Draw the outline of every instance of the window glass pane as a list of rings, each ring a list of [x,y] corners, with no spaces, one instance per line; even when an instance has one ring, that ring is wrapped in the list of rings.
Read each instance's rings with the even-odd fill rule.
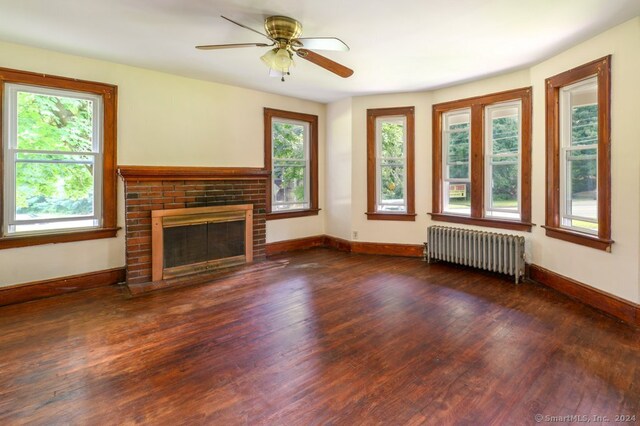
[[[18,91],[17,96],[17,149],[60,151],[89,152],[93,151],[93,110],[94,106],[91,100]]]
[[[492,170],[491,177],[492,181],[491,200],[491,207],[503,210],[511,210],[518,213],[518,164],[508,163],[498,163],[492,165]]]
[[[279,203],[293,203],[297,206],[283,206],[286,208],[303,208],[306,201],[305,186],[305,166],[293,166],[275,165],[273,168],[273,177],[272,179],[273,185],[272,189],[273,193],[273,202],[274,206]]]
[[[492,130],[493,144],[492,154],[495,155],[511,153],[518,153],[519,149],[519,124],[518,110],[515,108],[508,108],[516,114],[492,119]],[[494,111],[498,114],[501,110]]]
[[[470,183],[453,183],[445,182],[444,187],[444,198],[445,202],[444,211],[455,214],[470,215],[471,209],[470,210],[471,198]]]
[[[567,215],[597,220],[597,149],[585,149],[583,150],[575,150],[568,152],[567,159],[567,199]]]
[[[380,156],[383,158],[404,158],[404,124],[401,119],[395,120],[383,121],[381,124],[381,139]]]
[[[286,122],[274,121],[272,131],[273,157],[280,159],[304,159],[305,157],[304,136],[305,126],[301,124],[295,124]]]
[[[598,144],[598,108],[597,103],[593,105],[588,105],[573,107],[571,113],[571,145],[574,146]]]
[[[381,166],[380,170],[381,176],[381,198],[380,202],[386,204],[390,203],[395,204],[404,205],[404,200],[405,196],[404,189],[404,166]]]
[[[445,168],[446,178],[451,179],[469,179],[470,127],[470,113],[454,113],[456,114],[446,115],[445,122],[445,132],[444,139],[447,147],[446,152],[446,160]]]
[[[94,164],[60,163],[38,163],[17,161],[16,166],[16,186],[15,190],[16,208],[16,220],[25,220],[67,218],[81,216],[89,216],[94,214]]]

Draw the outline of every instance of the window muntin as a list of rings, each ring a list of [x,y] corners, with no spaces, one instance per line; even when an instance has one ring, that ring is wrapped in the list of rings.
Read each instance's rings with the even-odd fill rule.
[[[485,208],[484,215],[491,218],[520,219],[521,215],[521,127],[521,100],[486,106],[484,111],[485,123]]]
[[[309,122],[273,117],[272,122],[272,198],[271,202],[272,212],[280,212],[306,209],[310,208],[309,172],[310,168],[309,159]]]
[[[449,213],[468,216],[471,214],[471,181],[470,177],[471,171],[471,110],[467,109],[447,112],[443,114],[442,140],[443,144],[443,170],[444,170],[442,187],[444,205],[443,211]]]
[[[407,123],[406,116],[397,116],[393,117],[376,117],[376,165],[377,197],[376,210],[382,212],[407,212],[407,201],[406,192],[407,180],[406,135]]]
[[[19,84],[5,83],[3,103],[4,117],[4,202],[3,235],[8,236],[66,230],[97,228],[102,225],[103,106],[102,96],[96,94]]]
[[[596,235],[598,231],[598,144],[598,85],[597,76],[563,87],[560,91],[559,99],[560,153],[560,227]]]

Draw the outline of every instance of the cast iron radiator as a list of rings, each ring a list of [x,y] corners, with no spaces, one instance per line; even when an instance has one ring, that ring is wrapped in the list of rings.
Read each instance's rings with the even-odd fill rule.
[[[439,260],[506,274],[514,276],[516,285],[524,275],[525,271],[524,246],[524,237],[520,236],[438,226],[430,226],[427,230],[427,241],[424,248],[424,257],[426,261]]]

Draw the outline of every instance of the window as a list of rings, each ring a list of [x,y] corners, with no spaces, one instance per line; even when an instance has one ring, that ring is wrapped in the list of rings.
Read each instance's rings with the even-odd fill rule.
[[[547,79],[547,197],[546,232],[547,236],[610,251],[611,243],[610,228],[610,57],[606,57]]]
[[[267,196],[267,219],[275,219],[314,215],[318,214],[318,128],[318,116],[312,115],[264,108],[265,125],[265,166],[271,173],[271,183],[268,187]]]
[[[0,79],[2,91],[2,233],[0,248],[5,248],[55,242],[82,240],[115,236],[117,231],[115,220],[115,118],[116,90],[114,86],[4,69],[0,69]]]
[[[414,107],[399,107],[395,108],[371,109],[367,110],[367,178],[368,191],[367,219],[372,220],[415,220],[414,183]]]
[[[434,220],[527,231],[531,229],[531,188],[530,184],[531,168],[531,88],[526,88],[433,105],[433,211],[431,215]]]

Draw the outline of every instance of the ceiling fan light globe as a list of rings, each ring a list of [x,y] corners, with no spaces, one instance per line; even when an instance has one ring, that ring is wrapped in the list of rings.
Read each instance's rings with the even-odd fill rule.
[[[278,50],[274,57],[274,64],[277,69],[288,69],[292,62],[291,56],[286,49],[278,49]]]
[[[270,68],[275,68],[275,64],[276,50],[278,49],[272,49],[268,51],[260,58],[264,64]]]

